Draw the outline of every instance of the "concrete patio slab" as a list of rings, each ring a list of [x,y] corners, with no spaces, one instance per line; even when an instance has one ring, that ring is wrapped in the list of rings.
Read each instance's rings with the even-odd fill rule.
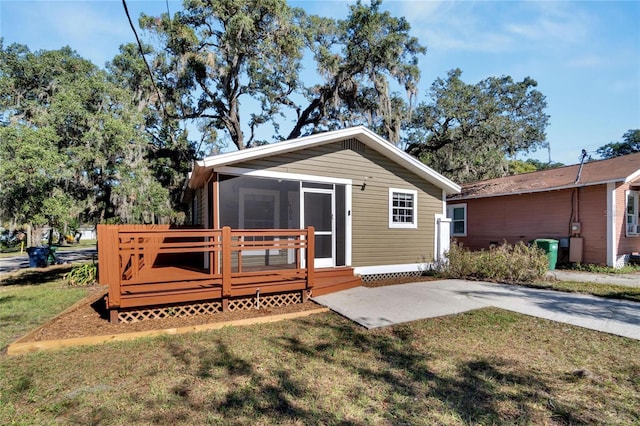
[[[591,296],[489,283],[460,280],[443,280],[373,288],[360,287],[313,298],[317,302],[369,329],[421,319],[453,314],[491,306],[537,317],[640,340],[640,303],[607,299]]]

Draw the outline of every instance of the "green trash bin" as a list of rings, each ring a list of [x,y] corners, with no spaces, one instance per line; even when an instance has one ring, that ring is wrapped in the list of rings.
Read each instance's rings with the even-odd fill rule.
[[[58,248],[57,246],[50,246],[48,249],[47,260],[47,264],[52,265],[57,263],[56,254],[56,252]]]
[[[553,270],[556,268],[558,252],[558,247],[559,241],[552,239],[537,239],[532,241],[535,245],[545,251],[548,261],[548,266],[549,270]]]

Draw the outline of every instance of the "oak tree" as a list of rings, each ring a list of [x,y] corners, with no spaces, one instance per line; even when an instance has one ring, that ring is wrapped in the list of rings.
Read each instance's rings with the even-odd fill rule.
[[[405,141],[407,151],[456,182],[465,182],[503,176],[508,173],[507,158],[546,146],[545,131],[549,117],[544,111],[546,107],[545,97],[535,89],[537,82],[527,77],[518,83],[508,76],[487,78],[476,84],[467,84],[461,80],[461,70],[455,69],[449,72],[446,79],[438,78],[431,86],[428,101],[422,102],[417,106],[412,119],[407,125]]]

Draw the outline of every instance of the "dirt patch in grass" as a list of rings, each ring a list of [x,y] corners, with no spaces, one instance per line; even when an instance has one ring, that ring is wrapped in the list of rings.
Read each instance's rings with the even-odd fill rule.
[[[35,341],[56,340],[99,335],[107,335],[176,328],[244,319],[299,312],[317,309],[319,305],[311,301],[283,307],[254,309],[186,317],[177,317],[146,320],[134,323],[128,323],[113,324],[108,321],[108,314],[105,306],[104,299],[107,289],[103,287],[92,287],[89,296],[38,329],[22,341]],[[365,283],[365,287],[376,287],[401,284],[413,282],[434,280],[435,278],[426,276],[424,277],[402,277]]]

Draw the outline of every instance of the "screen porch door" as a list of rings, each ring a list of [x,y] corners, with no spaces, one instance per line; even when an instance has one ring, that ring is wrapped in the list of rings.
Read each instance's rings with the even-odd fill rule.
[[[315,230],[315,258],[314,267],[319,268],[335,266],[335,206],[334,193],[333,189],[306,188],[302,188],[302,220],[303,228],[313,226]]]

